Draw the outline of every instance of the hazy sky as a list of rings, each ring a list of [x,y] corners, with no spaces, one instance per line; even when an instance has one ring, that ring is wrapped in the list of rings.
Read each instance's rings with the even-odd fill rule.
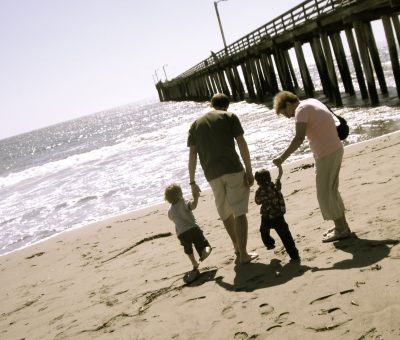
[[[163,64],[169,79],[175,77],[209,56],[212,49],[215,53],[223,48],[223,44],[214,7],[214,0],[0,0],[0,40],[1,44],[0,65],[0,139],[77,117],[152,97],[158,98],[153,79],[156,69],[159,78],[164,79]],[[217,3],[227,43],[233,42],[302,2],[298,0],[228,0]]]

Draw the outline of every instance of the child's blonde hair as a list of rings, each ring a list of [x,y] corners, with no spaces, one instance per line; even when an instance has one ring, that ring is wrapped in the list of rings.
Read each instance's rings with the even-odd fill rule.
[[[173,184],[168,185],[165,190],[165,199],[171,204],[176,204],[182,197],[183,196],[181,187],[177,184],[175,183],[171,183]]]

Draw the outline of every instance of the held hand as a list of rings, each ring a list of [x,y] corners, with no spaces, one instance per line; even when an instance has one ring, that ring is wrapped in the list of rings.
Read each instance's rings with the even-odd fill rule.
[[[193,197],[197,197],[197,199],[200,195],[201,190],[199,186],[195,183],[191,185],[191,189]]]
[[[250,187],[254,184],[254,177],[252,173],[253,172],[246,172],[245,175],[245,179],[244,177],[246,185]]]
[[[193,192],[192,190],[192,195],[195,200],[199,200],[198,199],[200,196],[200,192]]]
[[[283,163],[281,157],[277,157],[279,158],[275,158],[273,161],[273,164],[277,166],[279,166]]]

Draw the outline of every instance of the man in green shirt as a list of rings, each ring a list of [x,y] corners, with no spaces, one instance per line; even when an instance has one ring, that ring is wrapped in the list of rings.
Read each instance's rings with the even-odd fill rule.
[[[214,109],[196,120],[190,127],[188,138],[189,156],[189,173],[190,183],[193,195],[199,194],[201,190],[195,181],[195,173],[198,155],[205,176],[213,191],[217,210],[232,241],[233,245],[241,263],[248,263],[259,256],[254,253],[247,253],[247,246],[248,224],[247,217],[250,188],[254,182],[250,157],[247,143],[243,135],[244,131],[238,118],[235,114],[227,112],[229,105],[229,99],[225,94],[214,94],[211,100],[211,104]],[[244,168],[235,149],[235,139],[244,165]]]

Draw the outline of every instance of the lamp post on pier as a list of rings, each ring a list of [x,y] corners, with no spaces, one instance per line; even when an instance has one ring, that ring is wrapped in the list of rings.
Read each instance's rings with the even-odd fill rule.
[[[159,81],[158,74],[157,73],[157,69],[155,71],[155,75],[157,80],[157,84]]]
[[[163,67],[164,74],[165,76],[165,80],[168,81],[167,75],[165,70],[165,66],[169,66],[166,64],[164,64]]]
[[[218,9],[218,5],[217,4],[222,1],[228,1],[226,0],[216,0],[218,1],[214,1],[214,5],[218,21],[222,37],[224,45],[225,51],[226,55],[227,53],[227,46],[224,34],[220,17]]]

